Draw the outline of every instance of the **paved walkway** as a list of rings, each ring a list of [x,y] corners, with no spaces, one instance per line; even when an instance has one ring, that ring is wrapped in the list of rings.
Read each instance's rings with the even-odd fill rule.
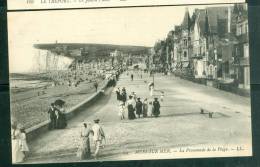
[[[159,158],[158,154],[144,154],[139,152],[150,148],[155,149],[159,148],[168,149],[187,147],[225,145],[242,145],[251,146],[251,127],[250,122],[251,118],[250,109],[250,102],[249,98],[239,96],[202,85],[197,84],[177,78],[173,76],[163,76],[158,73],[155,77],[155,96],[159,96],[161,91],[165,91],[165,97],[163,102],[161,102],[161,117],[157,118],[145,118],[137,119],[132,121],[126,120],[121,121],[118,116],[116,96],[111,87],[107,90],[104,97],[95,103],[96,105],[87,108],[70,122],[68,128],[61,130],[50,131],[29,145],[33,155],[28,159],[27,163],[54,162],[64,162],[79,161],[75,156],[79,137],[79,131],[83,121],[92,123],[94,118],[99,118],[107,137],[105,149],[101,149],[100,160],[117,160]],[[148,83],[153,79],[144,73],[142,77],[135,73],[134,81],[130,81],[130,76],[123,74],[120,78],[117,87],[125,87],[128,93],[135,91],[138,97],[153,99],[149,96]],[[216,113],[211,120],[206,114],[200,114],[200,108],[205,108]],[[161,158],[178,158],[178,156],[173,156],[168,154],[160,155]]]

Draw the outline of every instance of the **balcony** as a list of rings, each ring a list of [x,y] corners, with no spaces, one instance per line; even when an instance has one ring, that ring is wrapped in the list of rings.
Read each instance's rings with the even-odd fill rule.
[[[234,65],[239,66],[249,66],[249,57],[238,57],[238,58],[234,60]]]
[[[247,33],[243,34],[242,34],[238,36],[237,37],[237,38],[240,44],[241,43],[245,43],[249,42],[249,37]]]

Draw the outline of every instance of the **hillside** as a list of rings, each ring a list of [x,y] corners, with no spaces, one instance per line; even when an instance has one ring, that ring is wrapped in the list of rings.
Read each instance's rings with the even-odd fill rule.
[[[150,47],[140,46],[119,45],[117,45],[105,44],[81,43],[52,43],[47,44],[35,44],[34,47],[38,49],[51,50],[61,54],[62,52],[65,56],[74,58],[78,56],[73,55],[70,51],[75,50],[82,50],[84,55],[90,58],[103,57],[109,56],[109,53],[116,50],[120,51],[127,54],[137,55],[144,54],[148,54]]]

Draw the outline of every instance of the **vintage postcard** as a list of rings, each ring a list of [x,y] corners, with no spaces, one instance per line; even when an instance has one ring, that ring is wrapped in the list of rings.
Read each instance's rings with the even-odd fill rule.
[[[207,4],[234,3],[244,3],[247,1],[243,0],[191,0],[193,1],[187,0],[8,0],[8,10],[20,10],[41,9],[49,9],[70,8],[86,8],[107,7],[115,7],[144,6],[165,5],[176,5]]]
[[[12,129],[12,163],[41,163],[140,160],[155,159],[203,158],[210,157],[240,157],[252,155],[249,45],[247,4],[243,3],[230,4],[181,6],[163,6],[124,8],[85,9],[77,10],[23,11],[14,11],[8,12],[8,27],[11,111]]]

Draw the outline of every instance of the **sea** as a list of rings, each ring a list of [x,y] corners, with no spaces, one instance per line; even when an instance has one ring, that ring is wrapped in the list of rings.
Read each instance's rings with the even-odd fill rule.
[[[45,80],[41,79],[35,75],[29,74],[31,75],[25,74],[11,74],[10,77],[10,88],[13,89],[17,89],[22,88],[22,89],[26,88],[30,89],[31,88],[38,88],[46,86],[50,84],[50,82]]]

